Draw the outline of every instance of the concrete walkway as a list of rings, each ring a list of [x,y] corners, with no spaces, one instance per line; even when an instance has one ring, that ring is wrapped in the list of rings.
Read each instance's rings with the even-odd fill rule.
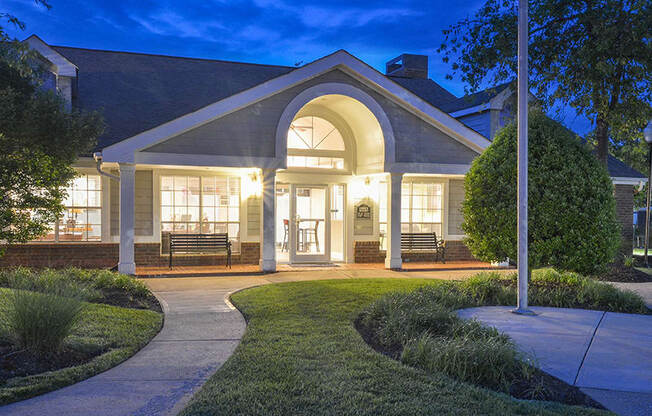
[[[244,333],[246,324],[242,316],[227,300],[230,293],[240,289],[266,284],[307,280],[387,277],[449,279],[459,279],[475,274],[478,270],[422,272],[398,272],[383,270],[330,269],[326,270],[312,269],[304,272],[286,272],[257,276],[144,279],[146,283],[161,301],[165,311],[165,321],[163,329],[148,345],[127,361],[107,371],[79,383],[24,401],[0,407],[0,415],[24,416],[43,415],[55,416],[60,415],[126,416],[173,415],[178,413],[201,386],[232,354]]]
[[[531,307],[538,314],[534,317],[511,314],[511,307],[480,307],[461,310],[457,313],[464,318],[475,318],[484,323],[495,327],[511,336],[521,350],[533,356],[540,368],[572,385],[576,386],[611,410],[622,415],[652,415],[652,316],[557,308]]]

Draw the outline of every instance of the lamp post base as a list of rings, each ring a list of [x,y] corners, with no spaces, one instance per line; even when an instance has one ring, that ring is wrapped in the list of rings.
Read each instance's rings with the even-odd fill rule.
[[[517,309],[512,309],[510,312],[515,314],[527,316],[536,316],[537,314],[533,311],[529,309],[519,308],[515,308]]]

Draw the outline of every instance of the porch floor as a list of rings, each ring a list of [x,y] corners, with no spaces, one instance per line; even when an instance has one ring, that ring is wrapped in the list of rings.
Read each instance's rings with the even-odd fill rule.
[[[234,264],[231,269],[224,266],[175,266],[171,269],[165,266],[136,266],[136,276],[141,278],[150,277],[178,277],[225,276],[263,274],[257,264]],[[445,263],[423,262],[403,262],[402,271],[444,271],[467,270],[504,270],[504,267],[496,267],[488,263],[477,261],[450,261]],[[385,263],[330,263],[326,264],[277,264],[277,272],[320,270],[385,270]]]

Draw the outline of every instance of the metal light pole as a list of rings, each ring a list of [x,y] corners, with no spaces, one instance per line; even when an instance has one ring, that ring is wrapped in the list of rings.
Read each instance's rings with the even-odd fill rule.
[[[528,282],[529,276],[528,253],[528,96],[529,92],[528,87],[528,0],[519,0],[518,15],[518,120],[517,128],[518,138],[518,178],[517,182],[518,192],[517,206],[518,252],[518,296],[517,307],[513,312],[518,314],[529,315],[535,314],[528,307]]]
[[[649,237],[650,215],[650,208],[652,189],[651,183],[652,181],[652,121],[649,121],[644,131],[644,138],[648,146],[648,184],[646,206],[645,238],[644,244],[645,250],[644,256],[645,258],[645,267],[649,269],[648,256]]]

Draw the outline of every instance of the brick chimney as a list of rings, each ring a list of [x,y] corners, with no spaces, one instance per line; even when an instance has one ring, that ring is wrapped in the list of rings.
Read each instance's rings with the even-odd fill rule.
[[[402,54],[386,63],[386,75],[410,78],[419,78],[428,79],[428,57],[424,55],[406,54]]]

